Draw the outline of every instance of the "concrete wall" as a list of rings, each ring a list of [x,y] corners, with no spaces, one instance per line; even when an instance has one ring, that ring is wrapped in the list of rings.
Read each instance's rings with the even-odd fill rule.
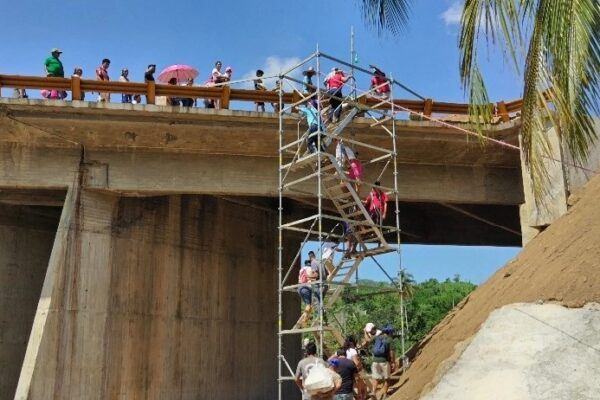
[[[525,202],[520,207],[522,238],[523,246],[556,220],[567,212],[569,195],[574,193],[583,186],[600,171],[600,139],[590,145],[586,162],[580,165],[574,161],[564,141],[560,139],[555,127],[549,127],[546,132],[551,148],[551,158],[548,158],[543,162],[548,173],[548,183],[544,189],[541,201],[535,202],[535,196],[532,186],[532,181],[522,155],[521,156],[523,189]],[[596,133],[600,136],[600,119],[596,119],[595,124]]]
[[[58,219],[37,214],[46,207],[32,207],[0,205],[0,399],[12,399],[15,392],[32,325],[55,235]]]
[[[566,160],[570,165],[565,165],[565,169],[567,172],[567,180],[569,187],[569,192],[573,193],[586,184],[600,169],[600,140],[596,140],[590,147],[589,155],[587,162],[582,165],[585,169],[575,167],[575,164],[566,149],[564,150]],[[595,131],[600,138],[600,119],[595,119]]]
[[[31,399],[63,398],[78,399],[268,399],[276,397],[276,231],[275,214],[226,202],[209,196],[172,196],[144,198],[125,198],[83,191],[77,200],[67,196],[66,207],[72,207],[70,218],[63,210],[64,249],[55,249],[44,291],[51,297],[38,311],[16,398]],[[294,298],[287,306],[298,309],[298,299]]]

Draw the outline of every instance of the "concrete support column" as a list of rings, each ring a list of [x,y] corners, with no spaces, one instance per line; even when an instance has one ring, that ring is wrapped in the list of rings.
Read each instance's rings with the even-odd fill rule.
[[[83,190],[80,196],[68,196],[48,272],[33,330],[17,393],[17,399],[75,398],[96,399],[270,399],[276,396],[276,215],[267,211],[233,204],[210,196],[172,196],[141,198],[124,198]],[[297,307],[297,301],[291,301],[286,307]]]
[[[536,203],[531,179],[521,154],[522,176],[525,202],[520,208],[523,246],[566,212],[569,204],[569,196],[574,193],[584,185],[600,171],[600,142],[591,143],[588,153],[588,158],[583,165],[579,165],[573,159],[566,145],[560,138],[554,127],[549,127],[545,133],[548,138],[551,149],[550,157],[545,160],[545,165],[548,172],[548,184],[545,188],[541,199]],[[595,130],[600,136],[600,119],[595,119]]]
[[[525,201],[520,208],[520,212],[523,247],[540,232],[566,212],[567,206],[567,191],[565,177],[563,167],[560,161],[562,157],[560,140],[556,131],[554,128],[549,128],[546,132],[551,150],[551,157],[545,160],[544,164],[548,174],[548,184],[543,190],[542,198],[537,201],[529,171],[525,163],[523,154],[521,154],[522,176],[524,197]]]

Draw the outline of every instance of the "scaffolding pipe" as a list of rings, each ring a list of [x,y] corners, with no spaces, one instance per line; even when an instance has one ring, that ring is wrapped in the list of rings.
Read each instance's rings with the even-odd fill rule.
[[[405,333],[404,314],[405,314],[403,281],[402,280],[402,272],[403,268],[402,264],[401,241],[401,236],[399,228],[396,232],[396,248],[398,260],[398,275],[401,294],[400,296],[401,328],[401,337],[402,367],[404,371],[405,343]],[[394,154],[393,161],[394,191],[395,211],[396,227],[400,227],[399,193],[398,188],[398,176],[397,153],[396,130],[396,119],[392,117],[392,132],[393,154]],[[395,104],[393,100],[394,98],[394,93],[393,86],[390,86],[391,110],[393,116]],[[390,78],[393,82],[393,77],[391,73]]]
[[[283,357],[283,341],[281,333],[283,326],[283,293],[282,289],[283,265],[283,232],[282,228],[283,218],[283,172],[280,167],[278,172],[279,182],[279,188],[278,186],[279,196],[278,209],[279,213],[278,218],[279,222],[278,231],[278,328],[279,332],[278,339],[278,354],[277,358],[278,366],[278,378],[282,377],[282,358],[287,365],[287,361]],[[279,165],[283,165],[283,152],[282,148],[283,142],[283,122],[282,113],[279,113]],[[278,400],[282,400],[282,383],[279,379],[278,390]],[[279,94],[279,100],[280,106],[283,102],[283,93],[280,87]]]
[[[325,333],[329,332],[336,341],[340,340],[341,332],[331,324],[325,324],[325,310],[329,310],[344,290],[350,287],[364,287],[358,281],[358,268],[367,256],[372,258],[382,269],[398,289],[400,296],[402,343],[403,361],[405,352],[404,340],[407,321],[405,306],[403,301],[401,245],[399,207],[398,173],[395,112],[398,107],[391,92],[390,100],[383,100],[375,106],[389,104],[391,109],[391,130],[384,125],[380,125],[392,140],[392,151],[353,139],[345,139],[348,143],[384,153],[365,163],[370,165],[380,161],[386,161],[378,179],[387,171],[393,156],[393,189],[365,182],[367,187],[390,191],[394,194],[395,210],[395,226],[384,226],[381,219],[377,225],[365,208],[355,186],[358,181],[347,177],[345,170],[330,153],[322,151],[322,144],[328,145],[331,138],[338,137],[347,128],[358,111],[388,113],[358,102],[353,96],[359,93],[354,80],[350,95],[337,97],[351,109],[330,132],[324,131],[321,116],[323,99],[333,98],[325,92],[318,78],[315,87],[316,91],[308,96],[300,93],[302,100],[284,108],[283,81],[303,83],[285,75],[316,57],[316,76],[321,77],[322,61],[321,56],[352,68],[352,75],[355,70],[372,74],[354,64],[354,40],[352,36],[350,64],[321,53],[317,44],[316,52],[302,62],[279,75],[279,209],[278,286],[278,383],[278,399],[282,400],[283,392],[282,386],[284,381],[293,380],[293,371],[284,354],[283,335],[311,333],[317,337],[318,355],[323,356],[326,350]],[[283,330],[283,292],[295,290],[304,284],[286,285],[294,266],[301,257],[307,243],[316,240],[318,244],[317,257],[319,277],[312,285],[316,288],[319,308],[309,327],[302,327],[302,315],[291,329]],[[296,138],[290,143],[284,143],[284,112],[290,108],[299,105],[315,95],[318,99],[317,110],[316,154],[301,155],[302,142],[306,135],[302,135],[300,125],[303,119],[298,119]],[[358,253],[355,257],[343,259],[337,263],[330,276],[326,276],[327,271],[323,262],[324,242],[333,238],[345,238],[346,231],[341,235],[334,233],[340,221],[352,229]],[[312,198],[317,197],[316,214],[284,223],[283,206],[284,192],[302,193]],[[304,232],[304,239],[291,264],[283,266],[284,235],[286,231]],[[398,260],[398,282],[384,270],[374,257],[396,251]],[[307,182],[316,176],[317,189],[306,193],[294,187],[301,182]],[[287,183],[288,173],[309,166],[311,171]],[[330,199],[335,207],[334,215],[323,214],[327,208],[324,199]],[[396,249],[386,241],[385,234],[396,232]],[[291,162],[284,164],[284,154],[297,147]],[[326,283],[333,288],[326,304],[323,289]],[[328,234],[323,229],[331,227],[330,221],[338,222]],[[377,295],[377,286],[364,296]],[[356,274],[356,284],[352,285],[349,280]],[[366,245],[378,240],[379,246]],[[310,229],[303,228],[302,224],[310,224]],[[283,376],[284,370],[291,375]]]
[[[390,75],[390,82],[397,85],[402,88],[406,91],[412,94],[422,100],[426,100],[426,98],[420,95],[400,82],[393,80]],[[320,53],[321,56],[325,58],[335,62],[352,68],[352,65],[348,63],[325,53]],[[363,72],[372,76],[374,75],[374,73],[364,68],[358,66],[354,66],[354,69]]]

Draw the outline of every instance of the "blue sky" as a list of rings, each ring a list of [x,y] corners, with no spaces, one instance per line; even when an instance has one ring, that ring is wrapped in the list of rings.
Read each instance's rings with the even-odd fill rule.
[[[193,65],[199,69],[202,80],[207,78],[216,59],[234,68],[234,78],[240,78],[258,68],[277,73],[281,66],[291,65],[315,51],[317,43],[322,51],[348,60],[350,51],[350,27],[355,27],[356,47],[361,65],[376,64],[424,96],[447,101],[464,101],[458,73],[457,24],[461,2],[454,0],[414,1],[408,30],[400,37],[380,37],[364,28],[358,0],[330,1],[319,0],[250,2],[245,0],[234,0],[210,7],[207,2],[179,0],[169,9],[169,2],[146,0],[105,0],[98,3],[64,0],[51,6],[38,0],[21,0],[3,8],[0,18],[0,39],[4,54],[0,61],[0,72],[26,75],[43,73],[42,63],[52,47],[60,47],[64,52],[62,58],[67,74],[76,66],[83,66],[84,76],[94,79],[94,70],[105,56],[111,59],[111,78],[116,80],[122,67],[129,67],[131,80],[141,81],[146,64],[155,63],[159,70],[171,64],[184,63]],[[491,51],[484,69],[493,79],[489,81],[491,98],[496,100],[520,97],[521,86],[511,69],[496,52]],[[400,97],[412,97],[399,92]]]
[[[294,64],[314,52],[318,43],[320,51],[350,61],[350,30],[353,25],[355,32],[355,45],[361,65],[375,64],[423,96],[444,101],[466,101],[459,80],[457,43],[458,23],[462,0],[413,1],[410,23],[405,33],[398,37],[380,37],[365,28],[360,15],[359,1],[336,1],[317,0],[287,1],[264,0],[260,3],[243,0],[215,3],[197,1],[105,0],[97,3],[65,0],[51,4],[37,0],[21,0],[4,7],[0,18],[1,74],[43,75],[43,62],[52,47],[63,49],[62,60],[68,75],[76,65],[83,68],[85,77],[93,79],[95,69],[103,58],[111,58],[110,79],[117,79],[121,68],[128,67],[131,81],[142,81],[144,68],[150,63],[156,63],[158,70],[175,63],[191,64],[200,70],[200,81],[207,79],[215,60],[222,60],[224,66],[233,66],[235,79],[251,76],[258,67],[269,75]],[[514,255],[519,249],[437,246],[406,246],[403,252],[404,264],[419,281],[432,277],[443,279],[457,274],[478,284]],[[492,100],[510,100],[521,96],[521,87],[519,79],[497,51],[489,50],[482,53],[488,58],[483,67]],[[362,77],[359,85],[366,88],[369,79]],[[408,93],[396,93],[396,97],[413,98]]]

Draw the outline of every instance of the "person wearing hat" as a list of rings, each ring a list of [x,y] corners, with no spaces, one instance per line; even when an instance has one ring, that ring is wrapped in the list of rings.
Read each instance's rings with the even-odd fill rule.
[[[64,77],[64,72],[63,65],[59,58],[62,53],[60,49],[54,47],[51,51],[51,55],[45,60],[44,64],[45,72],[48,77]]]
[[[354,386],[358,385],[358,381],[360,381],[358,368],[354,362],[346,356],[346,350],[342,349],[337,349],[336,356],[332,356],[329,360],[332,369],[341,376],[341,384],[339,388],[335,393],[334,400],[354,400]],[[363,395],[361,392],[361,399]]]
[[[392,348],[392,336],[394,329],[390,324],[383,326],[382,333],[374,338],[373,342],[372,351],[373,357],[371,367],[371,383],[373,394],[376,400],[378,400],[386,398],[390,383],[390,375],[395,369],[395,354]],[[381,397],[378,396],[377,387],[382,383]]]
[[[361,347],[365,347],[369,345],[375,337],[381,335],[382,331],[376,328],[376,325],[370,322],[365,325],[364,331],[363,340],[361,343]]]
[[[303,79],[304,94],[309,95],[316,91],[316,87],[313,85],[312,78],[316,73],[316,72],[312,66],[307,69],[307,70],[303,71],[304,78]]]

